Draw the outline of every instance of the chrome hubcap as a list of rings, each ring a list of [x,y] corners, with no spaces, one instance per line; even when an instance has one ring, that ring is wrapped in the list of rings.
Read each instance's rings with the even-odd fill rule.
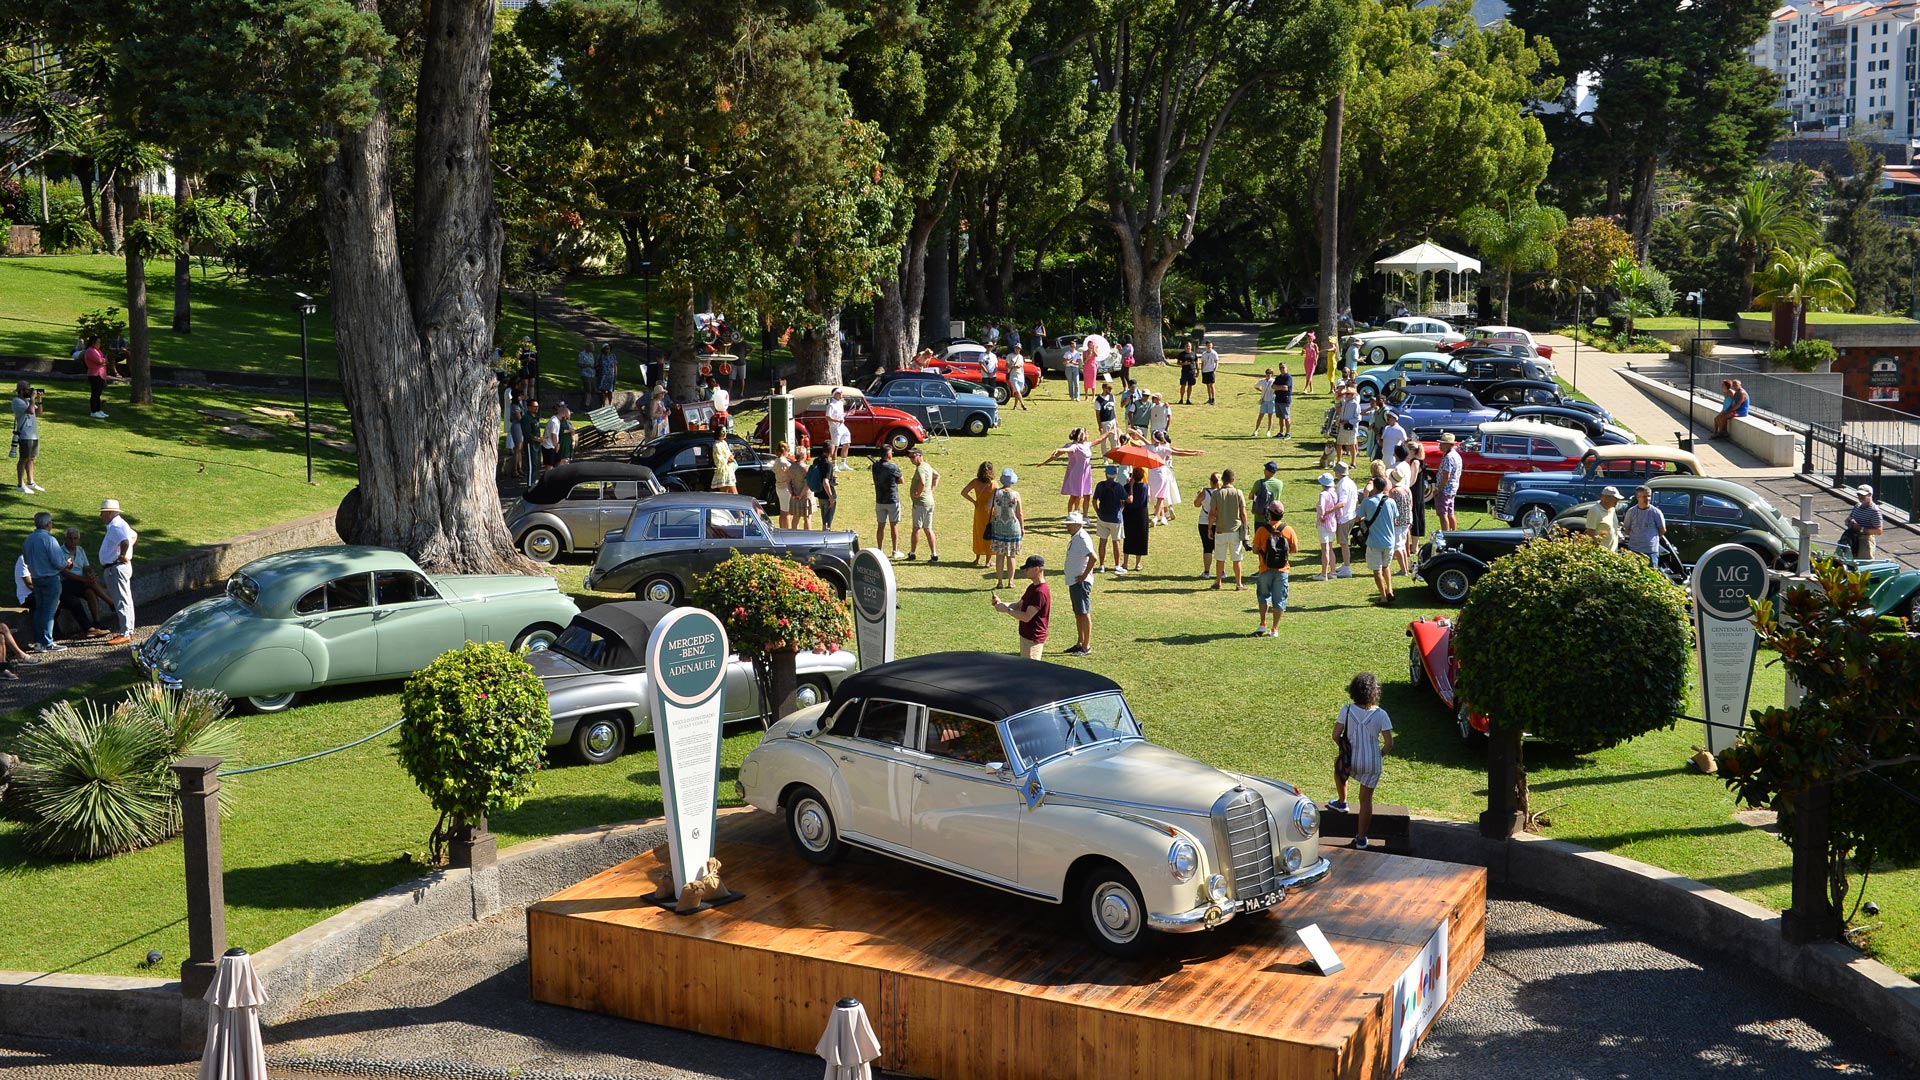
[[[589,751],[596,755],[603,755],[610,751],[617,741],[617,731],[611,722],[600,721],[590,725],[586,738],[586,745]]]
[[[1109,883],[1096,892],[1094,899],[1095,913],[1103,931],[1113,940],[1125,942],[1132,939],[1139,931],[1139,915],[1130,894],[1117,884]]]
[[[810,850],[819,851],[826,847],[828,828],[825,813],[817,804],[810,801],[802,804],[795,816],[796,827],[802,841]]]
[[[813,684],[809,683],[800,686],[797,690],[795,696],[796,705],[801,708],[806,708],[820,703],[822,696],[818,687]]]
[[[1464,597],[1468,591],[1468,587],[1464,574],[1457,571],[1447,571],[1440,576],[1437,590],[1442,597],[1452,600]]]
[[[1533,530],[1539,530],[1547,524],[1547,517],[1545,513],[1536,508],[1527,511],[1523,516],[1520,523],[1522,527]]]
[[[655,581],[647,587],[647,595],[648,599],[656,602],[665,603],[671,602],[673,595],[673,588],[670,583],[663,581]]]
[[[526,537],[523,544],[525,553],[534,561],[545,562],[552,560],[558,553],[559,544],[556,536],[544,530],[536,530]]]
[[[249,702],[257,708],[266,711],[271,711],[286,707],[292,698],[292,694],[252,697]]]

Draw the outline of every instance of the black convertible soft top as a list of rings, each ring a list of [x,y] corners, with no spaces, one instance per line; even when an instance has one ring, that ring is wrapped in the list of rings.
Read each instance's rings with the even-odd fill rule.
[[[622,462],[602,461],[587,461],[558,466],[545,472],[535,486],[526,492],[525,498],[529,503],[542,504],[562,501],[575,485],[598,481],[640,481],[643,494],[658,493],[661,488],[651,468]]]
[[[654,627],[675,610],[671,605],[650,601],[629,600],[605,603],[581,610],[575,620],[590,624],[604,631],[605,635],[624,642],[634,663],[644,664],[647,645]]]
[[[827,710],[830,714],[850,699],[873,697],[890,698],[991,721],[999,721],[1051,703],[1094,694],[1120,691],[1121,686],[1105,676],[1071,667],[1024,659],[1008,654],[977,652],[942,652],[895,661],[849,675],[836,689]]]

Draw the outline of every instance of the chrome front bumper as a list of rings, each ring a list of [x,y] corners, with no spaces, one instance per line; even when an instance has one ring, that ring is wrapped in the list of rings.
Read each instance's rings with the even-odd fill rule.
[[[163,688],[169,690],[178,690],[183,688],[183,681],[172,675],[162,672],[145,657],[142,644],[129,645],[129,651],[135,667],[141,673],[157,682]]]
[[[1149,914],[1147,921],[1149,927],[1157,931],[1168,933],[1187,933],[1216,928],[1246,910],[1246,904],[1238,899],[1230,899],[1175,914]],[[1279,880],[1281,894],[1317,883],[1329,876],[1331,868],[1330,860],[1323,855],[1315,862]]]

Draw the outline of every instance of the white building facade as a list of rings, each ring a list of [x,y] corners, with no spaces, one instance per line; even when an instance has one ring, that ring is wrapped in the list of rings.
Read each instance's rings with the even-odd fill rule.
[[[1835,137],[1851,134],[1883,142],[1906,143],[1920,136],[1920,26],[1916,24],[1916,0],[1879,4],[1806,1],[1777,8],[1767,33],[1748,50],[1753,61],[1777,74],[1783,87],[1779,104],[1787,110],[1794,135],[1804,138],[1823,131]]]

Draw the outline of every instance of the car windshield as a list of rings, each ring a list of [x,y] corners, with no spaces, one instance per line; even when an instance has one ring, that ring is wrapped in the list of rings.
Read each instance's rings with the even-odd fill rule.
[[[1036,763],[1076,748],[1143,736],[1121,693],[1112,692],[1054,704],[1015,716],[1007,722],[1008,735],[1014,749],[1026,763]]]
[[[247,606],[253,606],[257,600],[259,589],[258,584],[246,574],[236,573],[229,580],[226,586],[226,595],[231,598]]]
[[[614,647],[614,642],[588,625],[576,623],[566,628],[549,648],[578,660],[594,668],[604,668]]]

